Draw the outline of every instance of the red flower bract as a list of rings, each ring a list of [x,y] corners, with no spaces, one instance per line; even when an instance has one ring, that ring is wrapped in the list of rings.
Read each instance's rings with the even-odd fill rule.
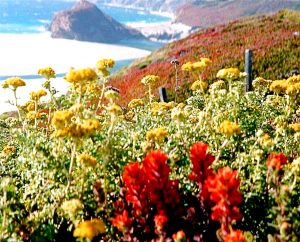
[[[192,162],[193,167],[192,171],[189,176],[190,180],[196,181],[202,184],[203,184],[207,177],[213,174],[213,170],[209,167],[213,162],[215,158],[214,156],[213,156],[209,153],[207,153],[208,148],[208,144],[202,143],[203,142],[198,142],[193,145],[190,149],[190,159]]]
[[[129,219],[128,213],[125,209],[122,214],[117,215],[112,221],[112,225],[116,227],[121,231],[123,232],[127,231],[130,227],[132,223],[132,219],[130,217]]]
[[[239,230],[234,230],[229,234],[224,237],[224,242],[244,242],[246,241],[244,235],[243,236],[243,231]]]
[[[275,154],[277,153],[271,153],[268,157],[266,164],[268,168],[273,169],[277,170],[275,171],[279,171],[281,170],[283,165],[287,164],[288,159],[286,157],[283,153]]]
[[[225,235],[229,230],[228,226],[234,221],[238,220],[242,218],[242,216],[239,210],[238,206],[242,201],[242,195],[239,190],[240,181],[237,177],[237,171],[234,171],[227,167],[218,169],[217,174],[208,178],[205,182],[205,186],[210,195],[210,200],[217,204],[212,208],[212,212],[211,216],[212,220],[219,221],[221,224],[221,229]]]

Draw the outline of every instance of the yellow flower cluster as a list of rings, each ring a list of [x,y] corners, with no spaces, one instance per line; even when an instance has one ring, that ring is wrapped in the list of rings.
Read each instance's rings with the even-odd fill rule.
[[[53,137],[59,138],[62,137],[66,137],[66,136],[74,138],[81,138],[85,136],[88,136],[95,132],[96,130],[100,128],[100,124],[98,120],[88,119],[89,120],[84,120],[83,123],[73,123],[65,127],[61,128],[57,130],[53,133]]]
[[[144,105],[144,101],[141,99],[132,99],[128,104],[128,108],[131,109],[138,108],[136,107],[142,106]]]
[[[165,139],[168,134],[168,132],[165,128],[161,127],[159,128],[155,128],[151,130],[147,131],[146,136],[146,140],[149,141],[160,143],[161,142]]]
[[[91,82],[96,80],[97,78],[97,74],[93,69],[89,68],[82,69],[76,70],[72,68],[71,69],[67,74],[65,77],[66,81],[67,81],[73,84],[79,83],[81,84],[84,82]]]
[[[22,107],[22,109],[27,111],[28,112],[36,110],[35,109],[35,105],[33,101],[29,101],[25,103]]]
[[[175,102],[167,102],[169,103],[163,102],[154,102],[152,103],[151,104],[151,112],[154,114],[160,114],[164,113],[169,110],[170,110],[176,106]]]
[[[224,69],[219,70],[216,76],[218,78],[228,80],[235,80],[246,76],[246,73],[238,71],[240,70],[236,68],[226,68]]]
[[[64,201],[61,206],[61,207],[63,211],[71,217],[75,216],[76,213],[82,209],[83,209],[83,205],[79,199],[70,199],[72,200]]]
[[[107,90],[104,94],[105,98],[106,98],[112,102],[113,101],[119,98],[120,94],[119,96],[119,93],[113,90]]]
[[[26,84],[21,78],[17,77],[12,77],[7,79],[6,79],[2,85],[3,88],[11,88],[15,90],[16,89],[19,87],[24,86],[26,86]]]
[[[29,121],[32,121],[36,119],[40,119],[42,118],[42,114],[38,112],[33,111],[29,111],[27,114],[27,116],[26,116]]]
[[[30,92],[30,99],[36,101],[37,101],[42,97],[47,95],[47,92],[45,90],[41,89],[42,90],[39,90],[35,92]]]
[[[289,124],[289,128],[293,129],[295,132],[300,132],[300,123],[295,123],[293,124]]]
[[[12,146],[5,146],[2,151],[5,155],[9,155],[15,153],[16,151],[16,147]]]
[[[109,73],[108,68],[112,68],[115,64],[115,61],[111,59],[101,59],[103,60],[99,60],[96,64],[96,68],[103,76],[107,76],[110,75],[110,71]]]
[[[38,74],[43,76],[47,79],[49,80],[51,78],[55,78],[56,76],[55,71],[50,67],[46,67],[48,68],[42,68],[38,70]]]
[[[223,80],[219,80],[215,82],[210,85],[210,89],[214,91],[221,90],[226,88],[226,85],[224,81]]]
[[[60,129],[65,127],[69,122],[70,124],[71,119],[74,115],[74,112],[69,110],[58,110],[60,111],[56,111],[53,115],[51,123],[56,129]]]
[[[239,134],[241,133],[240,126],[237,124],[228,120],[226,120],[222,122],[217,130],[217,132],[225,135],[230,136],[234,134]]]
[[[148,75],[144,77],[143,77],[141,81],[141,83],[143,83],[145,85],[152,85],[158,82],[159,82],[160,78],[159,76],[153,75]]]
[[[132,121],[135,116],[135,113],[132,111],[127,112],[124,116],[125,120],[128,121]]]
[[[187,115],[184,110],[183,111],[180,107],[176,107],[172,109],[171,115],[171,119],[175,121],[184,121],[182,120],[186,119]]]
[[[270,86],[270,90],[276,93],[281,94],[279,93],[284,94],[284,93],[288,95],[296,95],[300,93],[300,75],[296,75],[296,76],[289,77],[288,79],[278,80],[273,81],[271,85]]]
[[[80,154],[78,158],[79,162],[80,162],[85,165],[93,167],[95,167],[97,163],[97,161],[95,157],[88,155],[90,154],[82,153],[84,154]]]
[[[192,63],[193,62],[188,62],[182,65],[181,70],[184,71],[196,71],[194,72],[200,71],[212,63],[212,61],[208,58],[200,58],[200,61]]]
[[[252,84],[255,89],[269,88],[272,83],[272,81],[271,80],[267,80],[261,77],[256,77],[258,78],[254,79]]]
[[[193,91],[197,91],[199,90],[203,92],[204,91],[208,88],[208,83],[204,81],[200,80],[195,81],[193,84],[192,84],[190,89]]]
[[[264,134],[260,139],[259,142],[262,147],[269,147],[273,146],[274,143],[270,136],[268,134]]]
[[[116,114],[120,114],[122,113],[122,109],[119,105],[115,104],[110,104],[112,105],[107,106],[107,108],[106,108],[108,112],[112,113],[118,115]]]
[[[89,221],[84,221],[78,224],[73,233],[73,236],[76,237],[85,238],[91,240],[96,236],[97,236],[100,234],[105,233],[105,226],[103,222],[99,219],[95,218],[97,219],[87,220]]]

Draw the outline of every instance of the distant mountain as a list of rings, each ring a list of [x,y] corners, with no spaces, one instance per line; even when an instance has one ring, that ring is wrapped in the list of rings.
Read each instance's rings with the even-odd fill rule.
[[[168,89],[168,95],[172,95],[175,84],[175,73],[174,66],[169,62],[176,57],[180,64],[178,68],[179,82],[183,93],[190,84],[190,75],[180,70],[182,64],[191,61],[198,61],[202,57],[207,57],[211,59],[213,64],[202,72],[202,78],[211,82],[216,81],[216,75],[217,71],[223,68],[234,67],[244,70],[244,53],[246,48],[253,49],[253,63],[254,77],[260,76],[269,79],[275,80],[295,69],[300,69],[299,63],[300,57],[300,11],[292,11],[284,10],[272,15],[249,17],[234,21],[228,24],[217,25],[209,28],[198,31],[183,39],[169,44],[148,56],[137,61],[122,70],[109,82],[114,86],[120,89],[122,96],[121,104],[125,106],[130,99],[143,97],[146,91],[145,86],[139,81],[145,76],[151,74],[160,76],[161,81],[155,87],[164,86]]]
[[[49,28],[51,32],[51,37],[56,38],[61,38],[79,40],[83,41],[98,42],[103,42],[112,43],[117,42],[121,40],[128,39],[144,39],[145,37],[138,31],[134,29],[128,27],[118,22],[98,9],[96,5],[85,0],[79,1],[69,10],[58,12],[55,14]]]
[[[148,0],[97,0],[97,3],[117,5],[120,5],[129,7],[140,8],[145,10],[154,11],[170,12],[173,13],[176,9],[179,6],[186,3],[191,3],[194,1],[190,0],[180,0],[182,1],[176,0],[154,0],[156,1]]]
[[[176,12],[176,20],[190,26],[195,26],[203,28],[211,26],[215,24],[223,23],[240,18],[240,17],[253,15],[258,14],[272,13],[282,9],[300,10],[300,0],[226,0],[222,1],[194,1],[191,3],[187,3],[179,7]]]

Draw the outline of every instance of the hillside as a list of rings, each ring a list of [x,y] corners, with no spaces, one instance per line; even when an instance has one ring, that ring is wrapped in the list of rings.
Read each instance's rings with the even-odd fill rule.
[[[105,42],[112,43],[117,42],[121,40],[128,39],[146,39],[140,32],[136,30],[123,25],[115,20],[111,17],[103,13],[96,5],[85,0],[81,0],[76,3],[71,9],[59,12],[54,15],[49,29],[51,32],[51,37],[56,38],[74,39],[77,40],[93,42]]]
[[[300,10],[300,1],[294,0],[242,0],[244,1],[236,0],[227,0],[223,1],[209,1],[205,2],[201,1],[195,1],[192,3],[187,3],[177,7],[176,15],[176,20],[190,26],[197,26],[203,28],[209,27],[213,25],[227,22],[233,20],[237,19],[244,16],[251,16],[257,14],[262,14],[276,12],[282,9]]]
[[[160,76],[161,80],[158,86],[162,85],[168,88],[169,92],[174,89],[175,77],[174,67],[169,63],[173,58],[177,58],[180,62],[179,69],[183,63],[190,61],[196,61],[203,57],[207,57],[212,59],[213,63],[203,74],[204,79],[215,80],[214,76],[218,69],[229,67],[237,67],[242,71],[244,68],[244,49],[251,48],[254,53],[254,77],[259,73],[263,78],[277,79],[281,75],[287,73],[293,69],[299,69],[300,49],[300,36],[294,33],[300,30],[300,12],[283,10],[273,15],[247,18],[224,25],[220,25],[199,31],[182,40],[172,43],[144,58],[137,61],[127,68],[120,71],[111,81],[111,85],[121,89],[123,105],[133,98],[141,97],[146,92],[146,88],[139,82],[145,75],[152,74]],[[179,70],[180,84],[189,83],[189,76]]]

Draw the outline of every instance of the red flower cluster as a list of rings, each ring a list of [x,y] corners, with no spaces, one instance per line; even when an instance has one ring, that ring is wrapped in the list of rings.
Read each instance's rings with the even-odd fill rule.
[[[203,142],[198,142],[193,145],[190,149],[190,159],[192,162],[193,168],[192,166],[192,171],[189,175],[189,179],[198,183],[200,190],[200,195],[205,201],[208,195],[207,191],[204,186],[204,182],[208,177],[213,175],[213,169],[209,167],[213,162],[215,158],[215,157],[208,153],[208,144],[202,143]]]
[[[281,170],[283,165],[287,164],[288,159],[286,157],[283,153],[275,154],[277,153],[271,153],[268,157],[266,164],[268,168],[273,169],[277,170],[275,171],[279,171]]]
[[[234,230],[229,233],[231,234],[227,234],[224,238],[224,242],[245,242],[246,240],[244,236],[242,231],[240,230]]]
[[[227,167],[223,168],[220,168],[214,176],[210,176],[205,182],[205,186],[210,194],[210,198],[216,205],[212,208],[212,212],[211,216],[212,220],[219,221],[221,224],[221,232],[226,235],[229,231],[229,225],[234,221],[238,220],[242,218],[238,205],[242,202],[242,195],[239,190],[240,181],[237,177],[237,171],[234,171]]]
[[[113,219],[112,224],[113,226],[117,227],[120,231],[124,233],[125,232],[130,228],[132,223],[132,219],[128,216],[128,213],[125,209],[122,214],[119,214]]]
[[[139,224],[145,225],[146,221],[146,216],[153,211],[155,211],[154,220],[157,233],[161,233],[168,221],[168,211],[172,211],[179,202],[178,184],[178,180],[169,180],[170,169],[166,162],[168,158],[164,153],[158,150],[152,152],[147,155],[141,164],[137,163],[138,162],[128,164],[124,169],[123,178],[126,189],[126,194],[125,199],[132,207],[131,213]],[[124,211],[122,215],[117,215],[113,221],[113,225],[120,229],[119,230],[124,231],[123,225],[129,226],[131,221],[128,217],[128,213],[124,214]]]

